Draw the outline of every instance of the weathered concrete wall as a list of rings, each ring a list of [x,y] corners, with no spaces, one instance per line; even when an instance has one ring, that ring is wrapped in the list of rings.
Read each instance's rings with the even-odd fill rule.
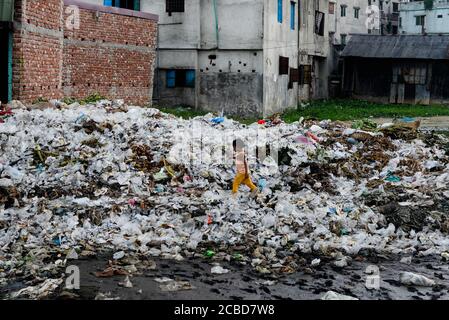
[[[210,51],[201,51],[199,55],[199,74],[198,107],[205,110],[225,111],[225,114],[256,117],[262,114],[263,92],[263,51],[240,51],[234,50],[230,51],[214,50]],[[212,61],[211,56],[215,56]]]
[[[366,23],[368,16],[366,11],[368,7],[368,0],[340,0],[335,3],[335,11],[333,15],[329,15],[329,18],[334,20],[331,25],[333,27],[328,30],[334,33],[333,40],[333,44],[342,44],[342,35],[346,35],[346,42],[348,42],[351,34],[367,34],[368,30],[365,23]],[[346,16],[342,18],[341,13],[342,11],[341,6],[346,6]],[[359,8],[359,17],[355,18],[355,8]],[[374,5],[379,5],[379,0],[371,2]],[[380,33],[379,29],[373,31],[373,33]]]
[[[263,0],[201,0],[201,49],[214,49],[218,47],[221,49],[245,49],[249,50],[256,49],[262,49],[263,43],[263,23],[264,5]],[[214,2],[217,6],[215,11]],[[218,33],[218,45],[217,42],[217,31]]]
[[[15,0],[15,11],[13,43],[13,98],[27,102],[32,102],[39,98],[47,99],[62,98],[62,63],[63,41],[62,24],[63,26],[63,7],[62,0],[50,0],[46,1],[30,0]]]
[[[201,74],[199,86],[199,104],[203,110],[210,110],[218,112],[224,111],[226,115],[249,116],[257,117],[262,115],[263,111],[263,78],[261,74],[255,73],[233,73],[226,72],[222,73],[217,73]]]
[[[283,1],[283,16],[282,23],[278,23],[278,5],[277,1],[265,0],[264,13],[264,90],[264,96],[263,100],[264,106],[264,115],[270,115],[296,106],[298,101],[298,84],[294,83],[293,88],[289,89],[288,85],[290,81],[289,75],[279,75],[279,56],[289,57],[289,68],[298,68],[298,27],[297,23],[298,15],[297,11],[298,5],[296,1],[295,24],[295,28],[293,31],[290,26],[290,1]]]
[[[311,83],[299,85],[298,94],[299,101],[306,101],[312,99],[320,99],[328,97],[328,77],[334,65],[329,61],[330,51],[331,53],[329,34],[335,18],[336,10],[333,15],[328,13],[329,7],[329,0],[314,1],[310,0],[304,0],[300,9],[299,51],[299,65],[311,65]],[[315,32],[315,11],[319,11],[324,13],[324,31],[322,36]]]
[[[400,33],[411,34],[420,34],[423,32],[423,28],[416,24],[416,16],[425,15],[425,23],[424,32],[429,33],[449,33],[449,2],[442,0],[436,0],[434,3],[433,9],[429,10],[425,10],[423,1],[419,1],[400,4],[400,15],[402,22],[400,29]]]

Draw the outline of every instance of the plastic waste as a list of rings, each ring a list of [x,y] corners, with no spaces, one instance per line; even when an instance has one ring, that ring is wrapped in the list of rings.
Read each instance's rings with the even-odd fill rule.
[[[425,276],[410,272],[402,272],[400,275],[400,282],[405,285],[416,286],[422,286],[427,287],[436,285],[435,281],[426,277]]]
[[[351,296],[340,294],[336,292],[332,291],[327,291],[321,298],[321,300],[360,300],[356,298]]]
[[[216,266],[212,267],[211,272],[213,274],[226,274],[230,272],[230,270],[224,268],[218,265],[219,266]]]

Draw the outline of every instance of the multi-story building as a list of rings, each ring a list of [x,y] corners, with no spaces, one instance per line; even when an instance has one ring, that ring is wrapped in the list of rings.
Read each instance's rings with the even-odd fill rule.
[[[383,35],[395,35],[399,33],[399,0],[379,0],[380,20],[380,33]]]
[[[157,67],[154,91],[154,100],[156,104],[167,106],[187,105],[202,109],[237,115],[268,115],[297,105],[299,100],[327,96],[326,58],[329,48],[327,20],[328,0],[220,0],[140,0],[140,10],[157,13],[160,17]],[[122,4],[109,1],[109,5],[118,6]]]
[[[435,0],[433,1],[420,1],[402,2],[400,5],[400,33],[405,34],[445,34],[449,33],[449,0]]]

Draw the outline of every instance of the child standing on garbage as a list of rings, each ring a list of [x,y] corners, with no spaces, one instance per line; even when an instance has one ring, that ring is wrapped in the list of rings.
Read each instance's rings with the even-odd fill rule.
[[[236,168],[236,176],[234,180],[232,189],[233,197],[235,198],[237,194],[239,188],[241,184],[245,184],[247,186],[251,189],[252,195],[257,195],[258,188],[254,184],[251,179],[246,154],[244,143],[241,139],[237,139],[233,141],[233,146],[235,158]]]

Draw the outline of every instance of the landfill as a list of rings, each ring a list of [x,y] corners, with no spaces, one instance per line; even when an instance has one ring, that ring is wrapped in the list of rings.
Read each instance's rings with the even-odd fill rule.
[[[0,286],[19,278],[28,280],[30,286],[17,294],[42,297],[44,290],[58,286],[68,260],[91,256],[108,250],[113,253],[113,261],[98,277],[123,275],[127,277],[121,286],[132,288],[129,272],[118,264],[132,255],[142,259],[158,258],[180,260],[192,256],[204,257],[212,262],[233,261],[249,265],[259,274],[288,274],[306,268],[315,268],[328,259],[338,268],[346,268],[355,257],[365,252],[388,253],[409,256],[447,255],[449,251],[449,140],[445,136],[418,131],[418,125],[398,123],[380,126],[300,119],[292,124],[269,120],[248,125],[211,114],[187,120],[163,113],[156,109],[125,105],[122,101],[103,100],[94,104],[84,105],[51,101],[51,107],[35,108],[14,102],[2,118],[0,125]],[[250,169],[260,192],[257,198],[249,197],[249,191],[242,187],[236,199],[231,198],[231,186],[235,174],[232,155],[232,140],[236,137],[244,138],[250,150],[256,150],[250,160]],[[159,278],[161,287],[164,291],[191,290],[189,283]],[[425,284],[429,282],[404,273],[401,282]],[[216,264],[210,273],[223,274],[229,271]],[[342,298],[330,293],[325,299]]]

